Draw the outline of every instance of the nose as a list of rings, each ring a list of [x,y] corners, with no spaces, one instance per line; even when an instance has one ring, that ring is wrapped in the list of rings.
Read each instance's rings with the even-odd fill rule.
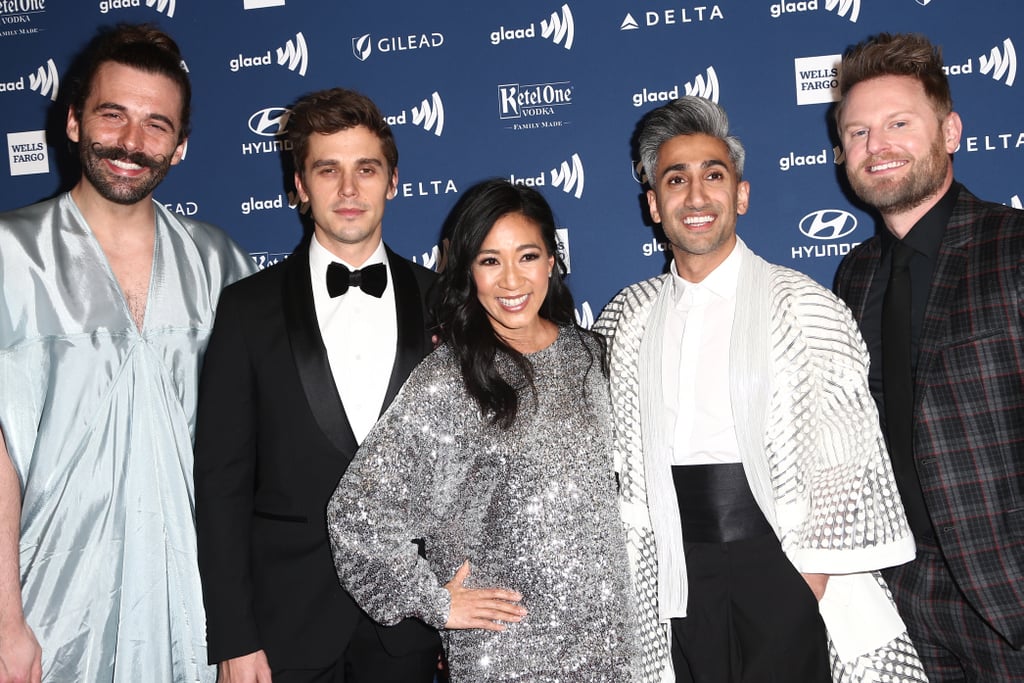
[[[144,133],[141,126],[133,122],[130,122],[122,128],[119,141],[121,146],[125,149],[130,152],[138,151],[144,147]]]
[[[498,285],[504,289],[510,290],[514,290],[522,283],[523,279],[522,275],[514,264],[506,264],[501,266],[501,270],[498,281]]]
[[[884,131],[880,129],[872,129],[867,132],[866,151],[872,155],[876,155],[889,147],[888,138]]]
[[[698,180],[689,184],[689,190],[686,199],[688,208],[699,209],[704,207],[706,203],[706,194],[702,181]]]
[[[357,192],[354,174],[344,171],[340,172],[338,192],[339,196],[344,197],[351,197],[356,196]]]

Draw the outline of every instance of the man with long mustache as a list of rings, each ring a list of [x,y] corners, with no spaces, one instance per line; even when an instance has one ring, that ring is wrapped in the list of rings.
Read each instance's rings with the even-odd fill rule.
[[[77,145],[83,174],[69,193],[0,216],[0,609],[0,681],[212,681],[216,671],[206,665],[201,596],[192,510],[192,441],[199,369],[221,287],[252,272],[252,260],[218,228],[173,214],[152,198],[152,193],[183,154],[189,130],[190,84],[174,40],[154,27],[124,25],[100,34],[87,49],[67,113],[66,134]]]
[[[963,123],[954,110],[940,51],[923,36],[880,34],[851,48],[843,57],[836,120],[846,159],[847,178],[857,195],[880,213],[885,229],[853,251],[843,260],[836,278],[837,293],[850,305],[871,353],[870,384],[886,434],[896,478],[917,545],[917,559],[885,574],[932,683],[951,681],[1007,682],[1024,680],[1024,313],[1024,212],[980,200],[954,179],[951,155],[959,146]]]

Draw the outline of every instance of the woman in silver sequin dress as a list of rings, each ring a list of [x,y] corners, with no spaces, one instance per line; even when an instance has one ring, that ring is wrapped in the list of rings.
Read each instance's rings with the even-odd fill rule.
[[[479,184],[464,195],[448,219],[448,262],[439,284],[442,345],[413,372],[398,397],[362,445],[327,508],[335,563],[342,583],[371,617],[386,625],[414,616],[444,631],[452,681],[622,682],[631,680],[636,628],[623,528],[619,520],[610,446],[609,396],[600,338],[575,324],[573,301],[563,279],[551,211],[539,192],[500,179]],[[425,559],[410,539],[425,539]]]

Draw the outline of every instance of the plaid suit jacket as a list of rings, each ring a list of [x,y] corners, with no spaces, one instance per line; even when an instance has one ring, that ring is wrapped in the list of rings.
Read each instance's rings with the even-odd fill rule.
[[[967,598],[992,627],[1018,648],[1024,645],[1024,328],[1024,212],[980,200],[962,187],[944,235],[925,312],[915,384],[913,440],[915,465],[944,558]],[[836,276],[836,292],[849,306],[858,322],[863,317],[868,291],[881,257],[880,237],[875,237],[854,249],[842,262]]]

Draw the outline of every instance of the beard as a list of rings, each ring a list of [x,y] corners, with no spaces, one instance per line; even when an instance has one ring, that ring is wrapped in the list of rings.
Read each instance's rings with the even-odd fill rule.
[[[151,157],[141,152],[129,152],[122,147],[113,146],[107,147],[83,138],[79,146],[81,164],[84,176],[96,189],[100,195],[109,201],[124,205],[136,204],[149,196],[162,181],[167,174],[171,165],[171,156],[162,156]],[[149,172],[136,177],[125,177],[112,174],[106,166],[103,160],[114,160],[128,162],[148,169]]]
[[[848,178],[853,189],[859,197],[885,215],[898,215],[914,209],[938,193],[944,182],[948,171],[949,157],[941,138],[937,136],[927,154],[923,157],[914,160],[913,166],[902,178],[886,179],[874,181],[848,168]],[[862,169],[887,161],[886,157],[875,157],[864,162]]]

